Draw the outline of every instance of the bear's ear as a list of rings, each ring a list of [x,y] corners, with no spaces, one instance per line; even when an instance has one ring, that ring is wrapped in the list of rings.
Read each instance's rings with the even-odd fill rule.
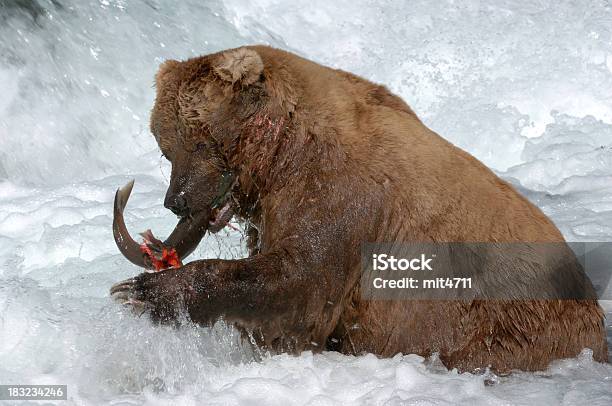
[[[217,62],[213,67],[216,74],[222,79],[233,84],[239,82],[245,85],[249,85],[255,83],[259,78],[263,71],[264,66],[261,58],[257,52],[253,50],[245,48],[239,48],[239,49],[228,51],[221,54]]]
[[[166,60],[161,64],[155,77],[156,87],[159,89],[164,78],[173,72],[175,72],[177,67],[180,65],[180,62],[175,60]]]

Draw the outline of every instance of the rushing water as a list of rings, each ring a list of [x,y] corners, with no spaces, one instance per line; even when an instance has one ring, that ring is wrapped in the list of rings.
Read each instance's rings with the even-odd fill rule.
[[[158,64],[166,58],[180,59],[249,43],[268,43],[332,66],[346,69],[385,84],[408,101],[427,124],[454,143],[466,149],[513,183],[553,218],[569,241],[612,241],[612,6],[607,1],[438,1],[257,1],[63,0],[33,1],[1,0],[0,19],[0,383],[52,383],[69,385],[69,404],[299,404],[322,405],[351,404],[612,404],[612,366],[594,363],[587,352],[574,359],[559,361],[542,373],[518,373],[499,379],[499,385],[483,386],[486,377],[444,370],[439,363],[410,355],[381,360],[371,355],[349,357],[334,353],[265,357],[258,363],[229,327],[169,329],[151,326],[147,320],[134,317],[109,301],[107,293],[111,283],[138,272],[118,254],[110,233],[111,203],[114,190],[133,176],[138,181],[127,211],[128,226],[135,231],[149,227],[164,236],[175,221],[161,205],[169,171],[148,131],[148,117],[154,95],[153,76]],[[204,241],[196,255],[234,257],[244,255],[240,233],[228,232]],[[608,309],[607,326],[612,325],[612,305],[603,303]]]

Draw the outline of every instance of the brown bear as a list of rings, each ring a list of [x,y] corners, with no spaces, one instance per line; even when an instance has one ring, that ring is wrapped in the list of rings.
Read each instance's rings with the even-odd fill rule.
[[[285,51],[263,46],[248,46],[183,61],[163,62],[156,77],[157,97],[151,117],[151,129],[164,156],[173,164],[165,206],[182,219],[166,242],[184,256],[192,252],[206,231],[214,232],[224,227],[233,215],[245,221],[250,257],[236,260],[204,259],[158,273],[146,273],[114,285],[110,292],[116,300],[147,310],[155,321],[173,322],[184,309],[194,323],[209,325],[221,318],[252,334],[259,346],[278,352],[335,350],[350,354],[369,352],[385,357],[404,352],[428,356],[436,352],[447,367],[470,371],[489,366],[497,371],[544,369],[553,359],[576,356],[584,347],[592,349],[595,360],[607,361],[603,313],[593,295],[592,287],[579,265],[572,265],[566,274],[583,294],[582,298],[535,300],[366,300],[360,292],[362,243],[370,242],[555,242],[565,244],[561,233],[539,209],[468,153],[462,151],[426,127],[406,103],[383,87],[344,71],[325,67]],[[145,266],[138,247],[121,227],[116,234],[121,250],[134,262]],[[509,286],[528,271],[518,266],[496,277]],[[548,274],[545,261],[531,276],[546,291]],[[482,272],[496,272],[491,266]]]

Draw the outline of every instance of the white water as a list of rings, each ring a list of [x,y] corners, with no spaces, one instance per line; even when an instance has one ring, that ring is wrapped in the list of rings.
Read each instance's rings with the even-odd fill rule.
[[[136,319],[108,300],[108,286],[139,271],[118,255],[111,233],[111,200],[115,189],[134,176],[137,183],[127,211],[128,226],[135,231],[148,227],[165,236],[175,222],[161,204],[169,172],[148,132],[148,114],[154,96],[153,77],[157,64],[167,58],[182,58],[248,43],[267,43],[294,51],[326,64],[350,70],[383,83],[406,99],[428,125],[514,182],[556,222],[569,241],[612,241],[612,8],[604,2],[500,1],[383,2],[379,1],[223,1],[40,1],[36,19],[22,9],[5,7],[0,13],[0,383],[68,383],[70,404],[321,404],[612,404],[612,366],[594,363],[587,352],[575,359],[559,361],[543,373],[516,373],[492,386],[483,386],[484,376],[445,371],[438,363],[410,355],[378,360],[374,356],[348,357],[333,353],[267,357],[257,363],[228,327],[170,329],[151,326],[146,319]],[[237,232],[206,239],[194,257],[238,257],[243,252]],[[612,324],[612,308],[608,306],[607,326]]]

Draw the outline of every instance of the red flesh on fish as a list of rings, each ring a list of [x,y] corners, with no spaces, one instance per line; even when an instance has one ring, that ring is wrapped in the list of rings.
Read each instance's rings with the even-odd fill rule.
[[[178,254],[174,248],[167,247],[158,239],[153,236],[151,230],[148,230],[141,234],[144,240],[140,247],[141,252],[146,255],[147,259],[150,263],[151,267],[156,272],[171,268],[178,268],[182,266],[181,260]]]

